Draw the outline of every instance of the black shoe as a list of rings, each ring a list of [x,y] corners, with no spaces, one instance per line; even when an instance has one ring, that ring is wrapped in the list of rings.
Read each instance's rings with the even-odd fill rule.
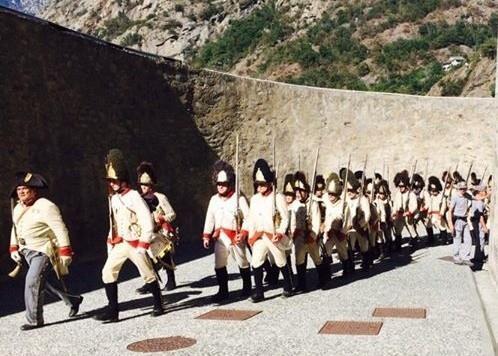
[[[108,307],[102,312],[103,313],[98,314],[93,317],[94,320],[102,321],[104,323],[111,323],[118,322],[119,320],[119,314],[117,310],[114,310]]]
[[[293,290],[283,290],[282,294],[282,298],[289,298],[293,296],[295,294],[291,291]]]
[[[253,293],[251,297],[251,302],[256,303],[260,302],[264,300],[264,294],[254,293]]]
[[[150,315],[153,317],[155,317],[165,314],[165,312],[163,308],[158,308],[154,307]]]
[[[142,295],[150,293],[150,291],[148,285],[149,284],[145,284],[141,287],[136,289],[136,293],[140,294],[141,295]]]
[[[80,304],[81,304],[83,300],[83,296],[79,296],[75,302],[71,305],[70,310],[68,316],[70,318],[76,316],[79,310]]]
[[[43,327],[44,324],[42,323],[38,324],[23,324],[20,328],[20,330],[25,331],[26,331]]]

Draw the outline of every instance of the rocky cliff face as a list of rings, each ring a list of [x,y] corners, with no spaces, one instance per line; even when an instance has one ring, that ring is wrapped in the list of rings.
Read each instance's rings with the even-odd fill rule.
[[[29,14],[33,15],[37,15],[41,13],[49,4],[53,0],[0,0],[0,6],[3,6],[9,8]]]
[[[288,1],[262,0],[201,1],[195,0],[170,1],[164,0],[59,0],[48,7],[41,16],[62,25],[129,47],[181,60],[198,66],[221,70],[239,75],[323,87],[434,95],[488,97],[492,95],[494,82],[494,51],[498,26],[498,8],[495,1],[468,0],[434,1],[425,0],[392,2],[381,0],[354,2],[342,0],[292,0]],[[453,56],[465,57],[465,71],[454,67],[444,72],[443,66]]]

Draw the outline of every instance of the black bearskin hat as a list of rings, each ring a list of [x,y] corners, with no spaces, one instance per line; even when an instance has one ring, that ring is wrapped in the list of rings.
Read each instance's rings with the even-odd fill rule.
[[[442,186],[440,180],[435,176],[430,176],[428,179],[428,190],[430,191],[434,190],[438,192],[442,191]]]
[[[111,149],[108,153],[106,157],[105,165],[106,171],[106,179],[113,179],[121,181],[130,182],[130,177],[126,162],[123,153],[118,149]]]
[[[285,175],[284,181],[283,194],[287,195],[291,195],[294,196],[294,175],[291,173]]]
[[[156,177],[152,163],[144,161],[140,163],[140,165],[136,168],[138,179],[138,184],[141,185],[153,185],[157,184],[157,180]]]
[[[325,180],[323,176],[324,175],[318,175],[316,176],[315,185],[315,192],[319,190],[324,190],[325,188]]]
[[[409,178],[409,174],[407,170],[403,170],[395,175],[394,178],[393,182],[396,187],[397,187],[402,183],[406,186],[408,187],[410,179]]]
[[[387,181],[383,179],[378,183],[377,192],[379,193],[387,195],[390,195],[389,185]]]
[[[340,176],[341,180],[345,183],[346,189],[350,189],[357,190],[361,185],[360,181],[356,178],[355,174],[350,170],[348,172],[347,168],[341,168],[340,172]],[[344,182],[346,178],[346,173],[347,175],[347,182],[348,183]]]
[[[255,164],[254,166],[253,173],[253,180],[256,184],[256,182],[269,183],[274,183],[274,181],[275,177],[274,172],[270,167],[267,161],[263,159],[258,159]]]
[[[455,179],[455,183],[459,183],[460,182],[465,181],[458,171],[454,171],[453,176],[454,181]]]
[[[417,173],[414,173],[412,179],[412,189],[423,189],[425,185],[424,178],[423,180],[422,176]]]
[[[308,192],[310,191],[310,187],[308,183],[307,182],[305,174],[301,171],[297,171],[294,175],[294,189],[297,190],[303,190]]]
[[[222,183],[227,183],[232,189],[235,185],[235,173],[233,168],[227,161],[219,160],[214,163],[213,168],[212,178],[213,184]]]

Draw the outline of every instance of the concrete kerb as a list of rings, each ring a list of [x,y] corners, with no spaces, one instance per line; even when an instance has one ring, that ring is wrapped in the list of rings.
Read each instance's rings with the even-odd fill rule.
[[[487,265],[485,265],[483,270],[478,272],[472,273],[472,277],[476,285],[476,291],[479,297],[485,320],[486,326],[487,327],[495,355],[498,355],[498,347],[497,343],[498,337],[498,289],[490,275],[490,272],[486,269]]]

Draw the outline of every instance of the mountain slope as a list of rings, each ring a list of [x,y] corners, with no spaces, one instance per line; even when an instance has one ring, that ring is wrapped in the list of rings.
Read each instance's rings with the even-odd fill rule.
[[[217,69],[237,74],[307,85],[362,90],[385,91],[423,95],[490,96],[493,90],[496,40],[498,28],[498,4],[491,0],[399,0],[328,1],[312,0],[245,1],[153,0],[85,0],[78,2],[70,0],[60,0],[50,5],[41,16],[60,24],[123,45],[189,62],[196,66]]]

